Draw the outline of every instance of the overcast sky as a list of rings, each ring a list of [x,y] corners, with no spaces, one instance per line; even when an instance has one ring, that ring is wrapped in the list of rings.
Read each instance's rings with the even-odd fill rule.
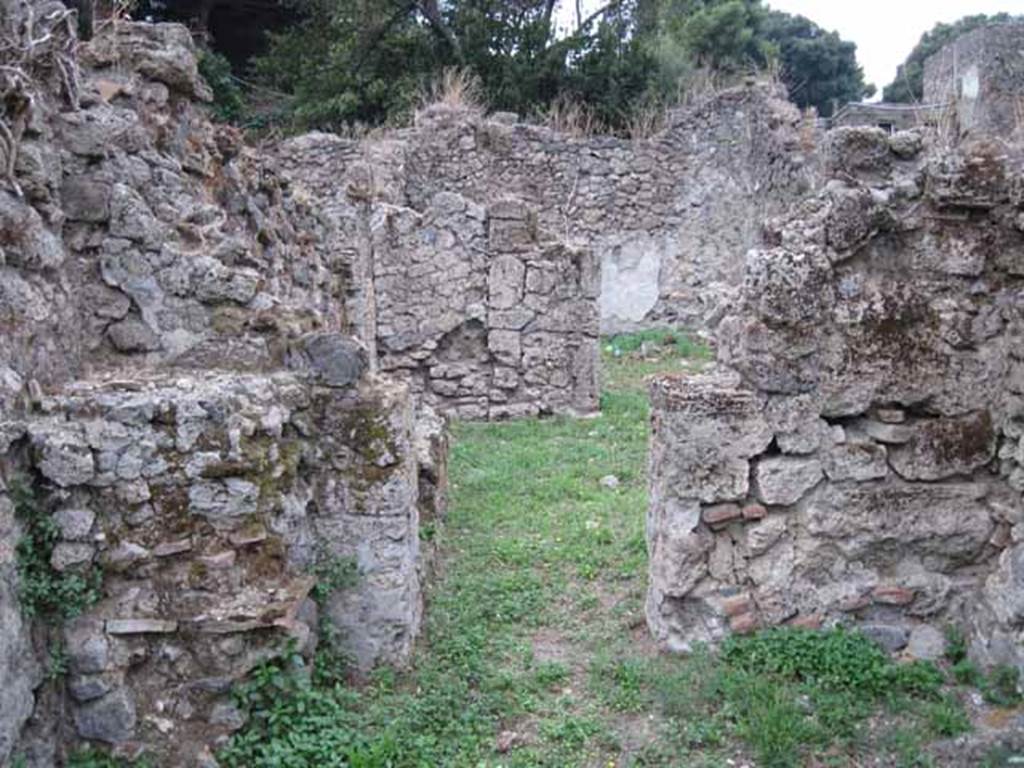
[[[1024,0],[768,0],[771,8],[805,16],[825,29],[838,31],[841,37],[856,43],[858,59],[865,71],[867,81],[872,82],[880,89],[893,80],[898,64],[904,60],[923,33],[939,22],[951,22],[964,16],[980,13],[992,14],[1002,12],[1024,15]]]
[[[767,4],[776,9],[805,16],[829,31],[838,31],[841,37],[856,43],[858,58],[865,71],[867,81],[875,84],[879,90],[893,80],[898,64],[904,60],[923,33],[939,22],[951,22],[965,15],[1004,12],[1024,15],[1024,0],[767,0]],[[562,20],[572,23],[574,3],[563,0],[561,10]],[[604,0],[583,0],[583,10],[598,8]]]

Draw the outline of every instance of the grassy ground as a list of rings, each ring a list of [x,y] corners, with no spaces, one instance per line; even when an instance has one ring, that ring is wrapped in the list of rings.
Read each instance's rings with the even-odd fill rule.
[[[604,346],[606,385],[600,418],[456,425],[451,470],[452,502],[447,525],[438,535],[443,571],[429,589],[426,634],[410,672],[380,671],[361,689],[324,678],[311,687],[286,667],[263,668],[239,697],[253,717],[221,760],[227,766],[463,767],[467,768],[661,766],[928,766],[922,744],[968,730],[961,690],[942,682],[944,674],[932,666],[897,667],[862,638],[842,633],[762,635],[734,643],[719,657],[666,658],[655,653],[644,625],[647,403],[641,378],[657,370],[699,369],[708,351],[681,337],[649,334],[612,340]]]

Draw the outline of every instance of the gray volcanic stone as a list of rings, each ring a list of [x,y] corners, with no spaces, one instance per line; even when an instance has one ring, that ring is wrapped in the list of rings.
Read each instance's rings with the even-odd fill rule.
[[[347,387],[357,382],[367,368],[367,357],[365,348],[357,341],[349,337],[333,333],[319,333],[309,335],[301,340],[297,353],[293,355],[293,367],[313,371],[319,382],[332,387]]]
[[[943,633],[931,625],[921,624],[914,628],[910,635],[909,641],[907,645],[907,653],[914,659],[929,661],[936,661],[942,658],[946,649],[946,642]]]
[[[160,349],[162,345],[160,338],[150,327],[143,322],[132,318],[127,318],[108,327],[107,332],[111,342],[118,351],[128,353],[152,352]]]
[[[825,455],[824,470],[829,479],[833,481],[853,480],[862,481],[884,478],[888,471],[887,452],[884,446],[869,440],[850,438],[844,443],[833,446]]]
[[[911,426],[913,437],[903,445],[893,448],[890,452],[889,460],[894,470],[908,480],[937,480],[957,475],[967,475],[994,459],[996,448],[996,436],[991,417],[988,412],[979,412],[960,417],[944,419],[931,419],[919,422]]]
[[[674,501],[664,505],[663,516],[656,523],[657,536],[652,543],[660,568],[651,573],[663,593],[673,597],[682,597],[689,593],[707,573],[707,557],[713,546],[713,536],[697,527],[700,520],[700,505],[694,502],[680,502]]]
[[[988,488],[979,483],[908,484],[893,480],[867,483],[823,485],[807,501],[805,516],[807,531],[825,550],[835,546],[847,559],[870,558],[877,564],[894,564],[906,556],[918,556],[934,567],[947,567],[956,563],[968,563],[986,545],[994,527],[984,500]]]
[[[651,388],[652,402],[663,411],[655,425],[660,437],[652,443],[651,465],[664,475],[658,475],[657,495],[651,502],[655,505],[662,503],[661,494],[670,492],[684,499],[696,499],[703,503],[742,500],[749,490],[749,458],[764,450],[772,440],[773,430],[763,416],[761,399],[734,379],[711,373],[682,380],[656,381]]]
[[[189,508],[192,513],[217,521],[224,521],[251,515],[256,512],[259,495],[259,488],[251,482],[240,478],[228,478],[221,481],[202,481],[194,483],[189,490]]]
[[[58,571],[63,571],[71,567],[91,562],[95,549],[93,544],[85,542],[60,542],[55,545],[51,555],[50,562],[53,568]]]
[[[81,441],[81,437],[73,432],[56,429],[33,434],[33,440],[38,452],[38,468],[44,476],[58,485],[64,487],[85,483],[95,475],[95,463],[91,449]]]
[[[856,426],[861,429],[870,437],[882,443],[891,444],[902,444],[911,440],[914,434],[913,429],[908,425],[866,419],[856,422]]]
[[[79,177],[70,177],[64,181],[62,192],[62,201],[65,213],[69,220],[99,223],[107,221],[110,217],[111,184]]]
[[[860,624],[857,629],[888,652],[893,653],[901,650],[907,646],[909,634],[907,629],[902,626],[886,624]]]
[[[88,539],[95,520],[95,514],[91,509],[82,507],[68,507],[58,510],[53,517],[54,521],[60,530],[61,536],[65,541],[83,541]]]
[[[107,694],[113,689],[111,682],[102,675],[79,675],[71,678],[68,682],[68,691],[75,700],[79,702],[91,701]]]
[[[764,503],[770,505],[788,505],[796,503],[804,494],[820,482],[824,476],[821,462],[815,458],[803,458],[784,456],[773,456],[761,460],[755,464],[753,475],[757,496]]]
[[[746,526],[745,530],[747,550],[753,556],[762,555],[774,546],[786,532],[788,525],[786,515],[775,515]]]
[[[110,659],[110,648],[102,620],[80,617],[71,621],[64,629],[64,639],[72,672],[83,674],[99,673],[107,669]]]
[[[117,744],[127,741],[134,736],[136,724],[136,711],[135,704],[127,690],[121,688],[79,706],[75,709],[74,716],[76,730],[82,738]]]
[[[0,763],[6,765],[21,733],[22,727],[32,715],[35,703],[34,689],[42,682],[43,671],[33,652],[31,627],[19,605],[17,566],[13,544],[16,535],[14,506],[6,495],[0,490]]]

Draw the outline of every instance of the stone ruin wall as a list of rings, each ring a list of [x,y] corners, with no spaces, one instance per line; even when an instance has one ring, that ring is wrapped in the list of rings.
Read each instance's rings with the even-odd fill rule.
[[[232,129],[212,126],[194,103],[208,98],[187,33],[174,25],[116,24],[78,51],[83,77],[79,94],[65,93],[52,67],[40,67],[46,83],[25,126],[12,182],[0,195],[0,319],[0,533],[0,659],[0,693],[0,761],[20,750],[34,767],[52,764],[62,746],[83,739],[110,744],[126,755],[145,747],[160,760],[199,764],[239,723],[226,695],[232,683],[292,637],[310,654],[319,620],[308,571],[321,558],[353,558],[361,572],[356,587],[334,592],[321,607],[348,642],[360,668],[405,659],[419,629],[421,578],[430,565],[417,543],[420,516],[442,514],[446,495],[446,450],[443,412],[471,419],[595,411],[598,403],[597,333],[659,323],[713,326],[728,308],[742,277],[742,251],[762,241],[761,220],[818,183],[816,139],[792,107],[765,86],[737,88],[669,116],[668,128],[647,141],[573,136],[445,105],[427,108],[415,126],[383,139],[352,141],[318,133],[252,149]],[[61,527],[52,565],[61,572],[102,572],[103,599],[61,630],[28,624],[18,610],[15,551],[21,528],[12,499],[15,478],[29,478],[39,504]],[[46,645],[61,636],[71,661],[65,699],[42,684]],[[3,4],[9,22],[30,7]]]
[[[695,378],[665,376],[654,381],[647,534],[651,557],[647,612],[649,627],[664,647],[683,651],[761,626],[846,624],[859,627],[894,651],[908,645],[912,654],[942,653],[942,625],[952,622],[965,629],[977,662],[1024,665],[1024,466],[1020,449],[1024,414],[1021,344],[1024,322],[1024,199],[1021,195],[1022,158],[1000,141],[980,140],[949,151],[925,152],[918,134],[887,135],[878,129],[838,129],[830,137],[830,179],[822,191],[767,225],[766,246],[748,254],[742,300],[720,326],[718,368]]]
[[[325,202],[319,212],[354,283],[344,299],[351,325],[363,338],[371,339],[371,358],[375,369],[408,383],[417,398],[446,414],[469,419],[493,419],[556,413],[590,413],[598,409],[598,313],[599,267],[589,249],[569,246],[539,228],[532,209],[509,197],[484,206],[455,192],[439,191],[418,209],[408,203],[405,172],[409,142],[395,139],[357,142],[316,133],[289,140],[276,150],[279,166],[298,196]]]
[[[518,202],[497,203],[486,209],[454,193],[438,193],[422,213],[406,208],[381,209],[373,225],[377,345],[380,369],[409,381],[414,392],[444,411],[464,419],[509,418],[555,413],[592,413],[598,409],[598,267],[590,251],[543,239],[529,210]]]
[[[64,748],[84,742],[107,744],[125,756],[144,750],[161,765],[201,765],[240,723],[228,696],[231,685],[294,638],[303,654],[313,654],[321,617],[340,630],[359,668],[405,661],[418,631],[422,606],[418,519],[442,512],[446,493],[444,424],[407,387],[374,372],[348,307],[359,290],[333,219],[275,168],[276,156],[245,147],[236,131],[211,125],[194,103],[208,98],[186,30],[172,25],[118,24],[79,49],[80,93],[68,93],[45,49],[30,64],[37,79],[12,178],[0,190],[0,568],[0,765],[22,756],[32,768],[59,764]],[[15,504],[21,484],[32,487],[35,507],[53,518],[59,533],[50,561],[57,574],[101,574],[101,600],[70,621],[30,621],[20,608],[17,546],[26,525]],[[309,598],[314,565],[352,560],[359,569],[355,586],[334,590],[318,603]],[[2,4],[5,35],[33,14],[37,34],[46,18],[37,5]],[[44,683],[47,653],[62,642],[69,664],[63,686]]]
[[[648,140],[568,136],[544,127],[517,123],[507,115],[484,116],[471,109],[438,104],[421,110],[414,127],[357,142],[326,134],[308,134],[274,148],[274,168],[287,180],[296,199],[318,200],[317,217],[351,280],[345,297],[349,325],[371,346],[371,360],[382,371],[406,381],[422,400],[462,418],[500,418],[549,413],[586,413],[598,409],[598,334],[666,323],[708,328],[716,323],[741,281],[741,252],[760,241],[762,219],[813,186],[819,176],[814,129],[771,86],[753,85],[718,93],[697,106],[672,112],[665,130]]]
[[[947,113],[943,120],[946,130],[957,135],[987,135],[1008,137],[1020,133],[1024,119],[1024,103],[1021,96],[1021,88],[1024,83],[1024,62],[1020,54],[1024,39],[1024,22],[989,24],[959,36],[926,60],[924,68],[924,103],[944,105]]]
[[[704,329],[714,325],[742,278],[742,253],[760,242],[760,222],[812,187],[818,177],[815,128],[772,85],[756,84],[711,94],[698,104],[668,112],[665,127],[649,139],[626,140],[608,136],[574,137],[545,127],[515,122],[514,115],[478,116],[436,105],[419,116],[417,129],[409,133],[410,147],[404,162],[408,200],[420,210],[439,189],[455,192],[485,205],[511,197],[534,210],[540,227],[565,242],[591,248],[601,268],[601,325],[604,333],[668,324]]]

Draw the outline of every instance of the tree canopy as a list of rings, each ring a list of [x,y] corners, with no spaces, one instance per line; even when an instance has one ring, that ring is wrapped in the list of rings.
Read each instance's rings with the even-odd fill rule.
[[[728,76],[768,68],[777,69],[799,107],[813,106],[828,115],[834,103],[855,100],[873,92],[856,61],[855,46],[804,18],[769,10],[758,0],[609,0],[588,16],[575,1],[573,29],[558,29],[558,0],[289,0],[298,11],[298,21],[283,31],[271,33],[268,52],[254,61],[252,70],[263,84],[290,96],[290,118],[301,126],[332,127],[353,123],[380,124],[407,114],[425,85],[450,66],[468,70],[479,79],[484,100],[490,108],[529,114],[542,112],[559,100],[580,103],[605,125],[620,129],[642,108],[671,103],[685,89],[694,72],[705,69]]]
[[[792,100],[802,107],[814,106],[822,116],[830,116],[836,106],[870,97],[875,93],[875,86],[864,82],[863,71],[856,61],[856,44],[842,40],[836,32],[827,32],[806,18],[773,11],[766,15],[763,31],[764,38],[776,49],[782,77]]]
[[[924,33],[905,61],[898,68],[895,80],[883,89],[883,101],[905,103],[918,102],[923,99],[923,78],[925,61],[949,42],[959,36],[979,27],[992,23],[1003,23],[1021,19],[1006,13],[1000,13],[992,15],[981,14],[964,17],[951,24],[938,23],[929,31]]]

